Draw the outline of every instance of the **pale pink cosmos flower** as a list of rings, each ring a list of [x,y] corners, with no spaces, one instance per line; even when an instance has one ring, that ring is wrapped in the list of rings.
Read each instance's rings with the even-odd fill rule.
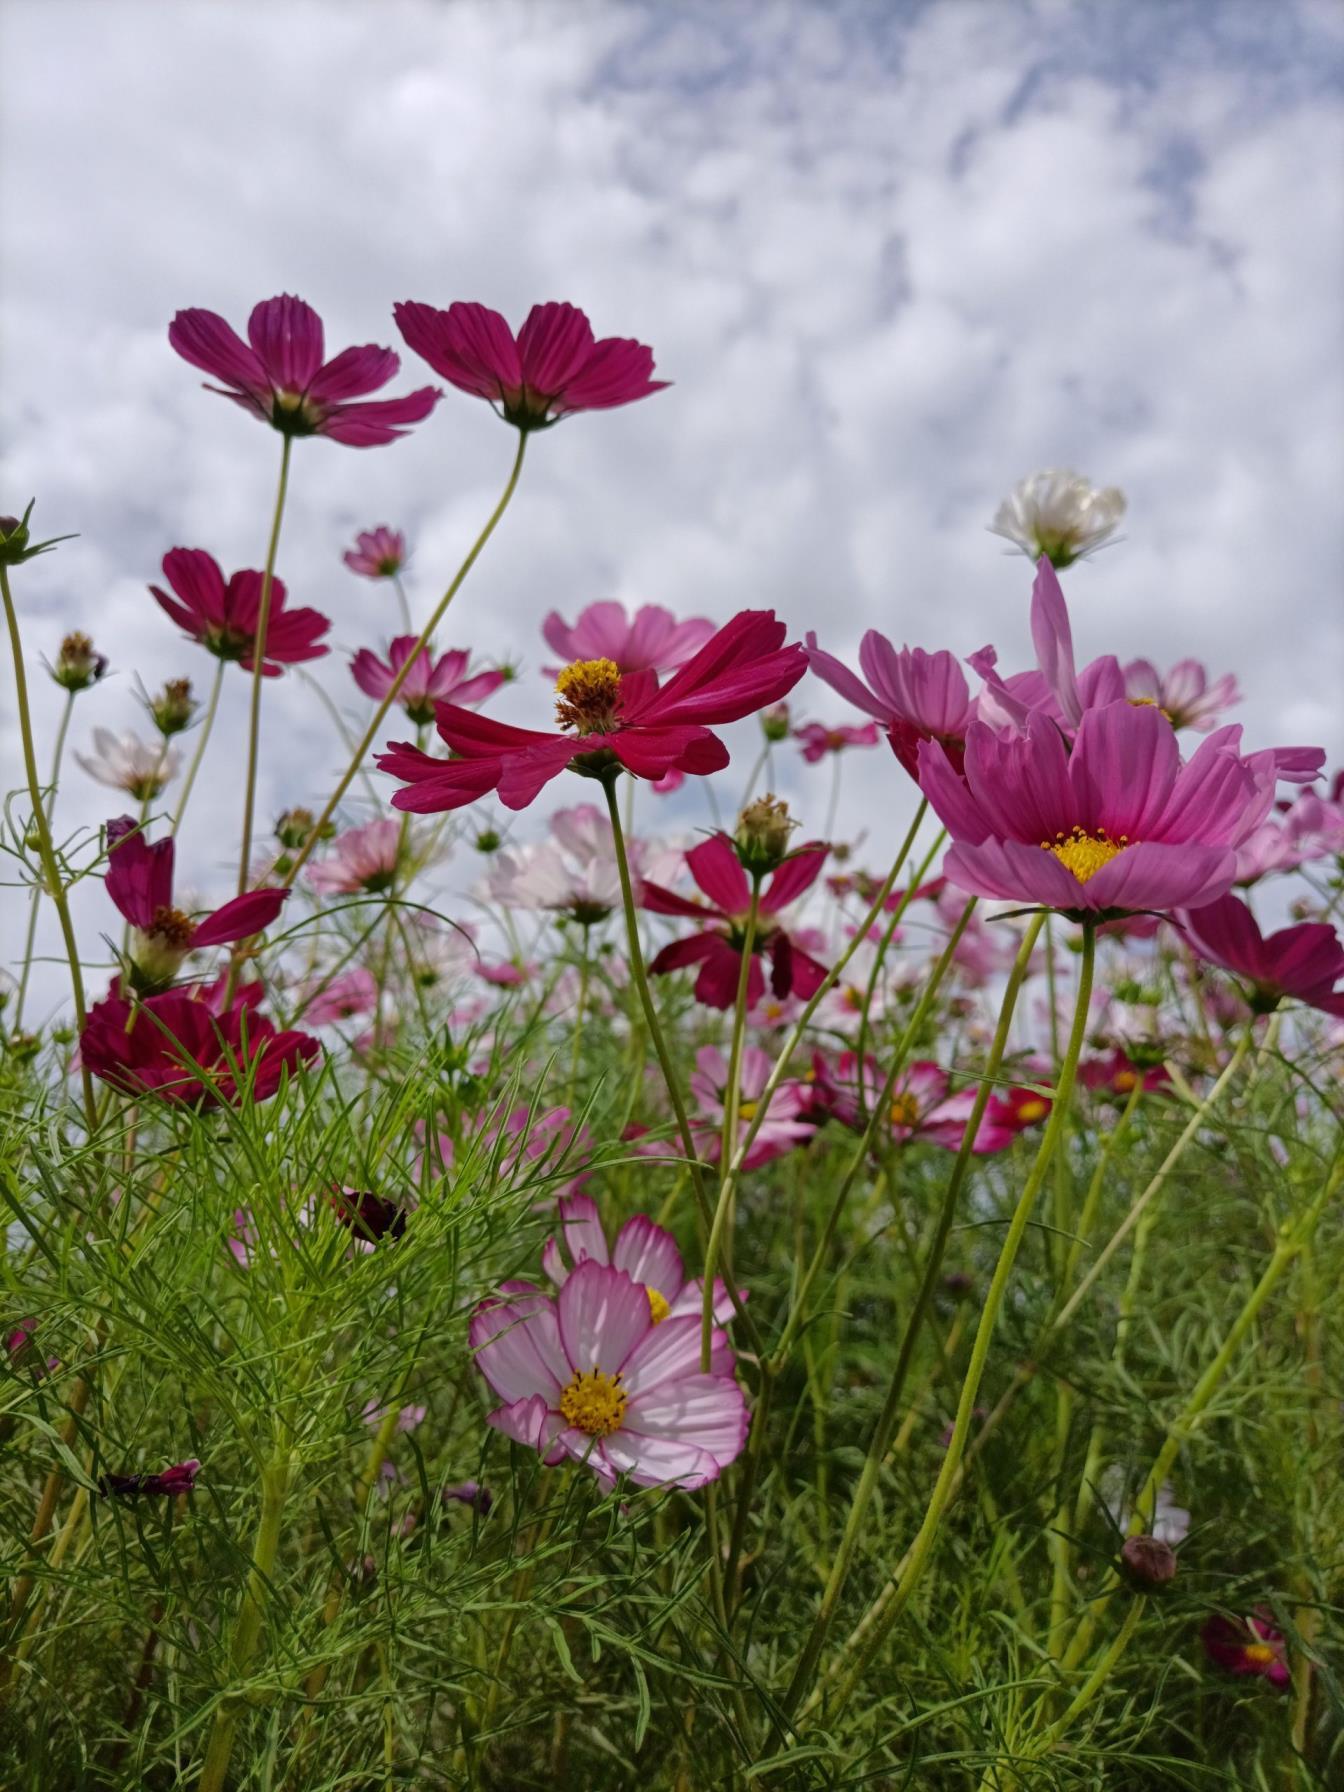
[[[471,1322],[470,1340],[479,1370],[503,1402],[486,1421],[507,1437],[538,1452],[549,1467],[570,1459],[587,1465],[608,1490],[623,1476],[638,1486],[674,1485],[692,1491],[714,1480],[739,1455],[751,1424],[746,1402],[732,1374],[700,1371],[700,1318],[694,1314],[655,1322],[646,1287],[621,1269],[589,1259],[570,1272],[554,1300],[526,1284],[511,1284],[505,1298],[484,1303]],[[717,1361],[725,1360],[726,1339],[714,1336]]]
[[[552,841],[501,850],[491,865],[487,885],[491,898],[507,907],[566,915],[584,926],[596,925],[622,904],[622,892],[610,820],[593,804],[584,804],[555,812],[551,819]],[[637,902],[643,888],[638,878],[639,842],[628,842]]]
[[[433,722],[437,702],[452,702],[459,705],[477,705],[506,682],[506,674],[498,669],[469,674],[469,654],[463,650],[449,650],[436,659],[431,646],[414,653],[418,637],[409,635],[396,637],[390,645],[386,662],[364,647],[353,656],[350,672],[362,693],[377,700],[385,699],[408,660],[413,663],[398,692],[397,701],[410,720],[422,725]]]
[[[327,855],[307,867],[306,875],[313,888],[326,895],[383,892],[392,886],[399,866],[401,823],[393,819],[381,819],[343,832],[333,841]]]
[[[721,1048],[712,1045],[700,1048],[696,1054],[696,1069],[689,1082],[699,1110],[690,1123],[699,1158],[712,1164],[719,1161],[729,1063]],[[812,1127],[801,1117],[810,1099],[800,1083],[786,1079],[775,1090],[765,1117],[742,1166],[748,1171],[787,1153],[812,1137]],[[758,1106],[773,1066],[770,1055],[758,1046],[748,1045],[743,1050],[739,1076],[739,1145],[757,1114]]]
[[[644,605],[632,616],[619,601],[605,601],[588,605],[571,625],[565,622],[557,610],[549,613],[542,625],[543,638],[564,664],[582,660],[608,659],[622,672],[650,671],[660,673],[674,670],[688,662],[714,633],[716,625],[710,620],[696,617],[679,623],[669,610],[657,605]],[[558,677],[559,667],[543,668],[545,676]]]
[[[304,1003],[302,1011],[306,1022],[311,1025],[321,1025],[352,1018],[375,1011],[378,1005],[379,989],[373,974],[367,967],[357,966],[330,979],[313,983],[314,994]]]
[[[851,725],[828,726],[818,722],[808,722],[794,730],[794,738],[802,744],[802,757],[806,763],[815,764],[830,755],[838,754],[850,748],[876,746],[879,738],[877,723],[871,722],[857,726]]]
[[[345,565],[353,572],[371,579],[391,579],[403,568],[407,557],[405,535],[385,525],[379,525],[374,528],[357,534],[354,548],[345,551],[342,557]]]
[[[1210,683],[1206,668],[1195,659],[1185,659],[1176,664],[1163,676],[1149,660],[1139,659],[1124,666],[1125,691],[1131,703],[1152,703],[1161,709],[1176,728],[1188,727],[1206,734],[1217,725],[1222,711],[1242,700],[1235,675],[1227,674]]]
[[[93,730],[91,752],[74,754],[77,761],[100,785],[123,791],[141,801],[149,801],[161,794],[181,768],[181,753],[162,742],[146,743],[130,730],[118,735],[102,726]]]
[[[406,1433],[417,1428],[427,1415],[428,1406],[415,1404],[404,1404],[400,1408],[396,1424],[397,1433]],[[365,1403],[362,1413],[363,1422],[371,1428],[378,1428],[391,1409],[374,1398]]]

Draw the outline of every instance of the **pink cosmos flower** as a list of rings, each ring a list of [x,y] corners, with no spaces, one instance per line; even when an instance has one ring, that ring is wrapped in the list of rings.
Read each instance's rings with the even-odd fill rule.
[[[561,1105],[543,1112],[522,1104],[505,1114],[500,1103],[465,1118],[462,1149],[472,1148],[487,1160],[493,1160],[498,1177],[508,1183],[522,1170],[534,1172],[537,1178],[564,1175],[563,1194],[577,1193],[592,1174],[588,1166],[594,1141],[586,1125],[573,1122],[570,1108]],[[419,1180],[428,1159],[431,1174],[443,1174],[456,1162],[454,1139],[444,1133],[430,1137],[425,1155],[418,1161],[415,1173]]]
[[[1077,1068],[1077,1080],[1082,1086],[1097,1091],[1127,1098],[1141,1081],[1145,1092],[1167,1087],[1171,1080],[1165,1065],[1146,1066],[1136,1063],[1118,1046],[1108,1056],[1084,1060]]]
[[[205,550],[174,548],[165,555],[161,566],[173,596],[155,584],[148,587],[163,611],[192,638],[224,661],[236,661],[252,672],[264,574],[253,569],[234,572],[226,583],[219,564]],[[286,609],[286,585],[273,577],[266,631],[264,677],[280,676],[285,666],[321,657],[330,650],[318,640],[330,627],[329,619],[313,608]]]
[[[150,845],[135,818],[123,816],[106,823],[108,858],[105,886],[108,895],[132,929],[130,951],[136,983],[143,990],[162,989],[172,982],[188,953],[215,945],[234,943],[260,933],[277,918],[290,892],[283,889],[256,890],[234,898],[195,921],[173,906],[175,843],[171,836]]]
[[[359,532],[353,549],[346,550],[342,557],[345,565],[353,572],[371,579],[392,579],[406,563],[407,554],[404,534],[385,525],[379,525],[371,530]]]
[[[491,866],[488,881],[489,896],[506,907],[566,915],[583,926],[597,925],[622,903],[622,894],[611,826],[607,816],[593,805],[587,804],[555,812],[551,819],[552,841],[499,852]],[[642,854],[640,842],[630,841],[627,846],[637,901],[643,885],[634,873]]]
[[[410,720],[421,726],[433,721],[439,701],[471,706],[484,700],[506,681],[506,673],[496,669],[468,675],[469,653],[452,649],[436,659],[428,647],[415,656],[412,668],[401,685],[397,700]],[[387,661],[380,660],[369,648],[360,649],[352,658],[351,673],[363,694],[378,700],[385,698],[406,662],[411,659],[418,636],[399,636],[391,642]]]
[[[502,315],[477,303],[454,302],[446,311],[416,301],[395,304],[394,317],[407,345],[453,385],[498,407],[498,414],[523,431],[546,428],[572,412],[619,407],[663,389],[668,382],[652,380],[653,354],[648,347],[632,340],[612,338],[595,341],[588,317],[570,304],[553,302],[534,306],[516,339]]]
[[[689,1081],[700,1112],[692,1118],[691,1129],[700,1159],[711,1164],[719,1161],[729,1060],[717,1046],[704,1046],[696,1052],[696,1069]],[[801,1117],[809,1104],[809,1095],[797,1081],[784,1081],[775,1090],[765,1118],[743,1163],[748,1171],[785,1154],[812,1136],[812,1126]],[[773,1065],[769,1055],[759,1047],[750,1045],[743,1049],[739,1075],[739,1143],[754,1118]]]
[[[537,1450],[549,1467],[570,1458],[587,1465],[608,1490],[623,1476],[640,1486],[674,1485],[691,1491],[715,1480],[743,1449],[750,1423],[746,1402],[732,1374],[700,1371],[700,1318],[694,1315],[654,1320],[646,1286],[621,1269],[590,1259],[569,1273],[555,1300],[523,1283],[509,1286],[507,1299],[485,1302],[471,1322],[470,1340],[479,1370],[504,1403],[486,1421],[514,1441]],[[715,1333],[716,1360],[732,1362],[725,1337]]]
[[[735,1003],[751,897],[750,885],[728,834],[716,834],[686,855],[687,867],[710,903],[690,901],[655,883],[644,884],[643,906],[651,912],[693,919],[700,923],[701,932],[663,947],[648,967],[652,973],[662,974],[698,963],[700,967],[695,986],[696,999],[711,1007],[728,1010]],[[755,1007],[765,993],[765,978],[756,955],[770,958],[771,988],[775,996],[812,996],[827,974],[777,919],[778,912],[798,900],[815,883],[828,853],[823,843],[809,843],[787,858],[770,877],[759,900],[757,925],[747,989],[747,1007]]]
[[[399,863],[401,824],[393,819],[380,819],[344,832],[333,840],[328,856],[307,866],[306,876],[313,888],[326,895],[379,893],[390,888],[395,879]]]
[[[1182,766],[1171,724],[1159,710],[1122,701],[1083,712],[1071,754],[1055,721],[1042,712],[1033,713],[1022,736],[1002,738],[984,723],[973,724],[967,736],[963,778],[944,748],[925,742],[919,752],[919,784],[955,841],[943,863],[946,875],[970,893],[1035,904],[1082,917],[1205,904],[1228,891],[1235,875],[1235,848],[1262,816],[1268,794],[1263,776],[1216,735],[1203,742],[1189,763]]]
[[[548,677],[557,677],[563,665],[582,660],[606,659],[614,663],[622,674],[641,671],[660,673],[675,670],[692,658],[716,632],[712,620],[697,617],[679,623],[669,610],[657,605],[644,605],[631,616],[620,602],[608,601],[587,605],[572,625],[565,622],[557,611],[550,612],[541,626],[546,643],[561,659],[562,665],[544,669]]]
[[[958,764],[967,728],[977,712],[964,674],[954,655],[942,649],[931,654],[919,648],[897,650],[878,631],[868,630],[861,641],[859,660],[866,684],[835,657],[818,648],[814,632],[804,637],[810,668],[836,692],[877,720],[886,730],[891,747],[905,770],[915,778],[919,744],[924,741],[939,741]]]
[[[708,725],[738,720],[792,688],[807,669],[802,648],[784,645],[786,630],[771,611],[742,612],[721,629],[661,688],[651,671],[623,674],[612,660],[577,661],[563,669],[557,682],[556,718],[564,732],[541,732],[498,723],[451,704],[439,706],[436,731],[457,757],[445,761],[431,757],[409,743],[391,743],[377,765],[410,787],[394,794],[393,806],[406,811],[436,813],[457,808],[495,790],[507,808],[525,809],[548,783],[567,768],[598,777],[621,769],[653,782],[673,768],[705,776],[729,764],[729,753]]]
[[[417,1428],[427,1415],[428,1409],[426,1405],[409,1404],[401,1406],[395,1429],[400,1433],[406,1433]],[[383,1421],[390,1409],[372,1398],[365,1404],[361,1415],[364,1423],[375,1430]]]
[[[689,1315],[702,1316],[703,1279],[687,1279],[681,1254],[673,1236],[644,1215],[634,1216],[624,1224],[610,1247],[594,1201],[585,1193],[561,1198],[557,1204],[564,1247],[571,1261],[567,1264],[559,1241],[551,1235],[542,1250],[542,1268],[549,1281],[559,1289],[582,1263],[590,1260],[623,1271],[645,1288],[653,1323]],[[726,1337],[720,1334],[711,1363],[713,1372],[732,1375],[733,1355]],[[726,1326],[734,1309],[721,1281],[715,1280],[715,1319]]]
[[[1298,849],[1303,861],[1325,856],[1344,857],[1344,804],[1339,797],[1323,797],[1312,791],[1304,790],[1283,811],[1283,825],[1285,832]]]
[[[375,1010],[378,1004],[378,984],[371,971],[364,967],[356,967],[314,987],[315,992],[304,1006],[304,1016],[309,1025],[321,1025],[352,1018]]]
[[[365,447],[390,443],[429,415],[442,393],[427,386],[396,399],[356,402],[385,385],[397,373],[401,361],[394,351],[373,345],[348,348],[324,363],[324,330],[318,313],[296,296],[282,295],[256,304],[250,316],[246,344],[222,317],[197,308],[178,311],[169,329],[169,344],[186,360],[223,383],[209,387],[289,436],[323,435],[346,446]]]
[[[829,754],[837,754],[849,748],[875,746],[879,740],[876,721],[857,726],[843,725],[829,727],[817,722],[809,722],[794,730],[794,738],[802,743],[802,756],[806,763],[817,764]]]
[[[1205,666],[1192,659],[1181,660],[1163,677],[1149,660],[1139,659],[1124,666],[1125,692],[1130,701],[1139,704],[1149,703],[1161,708],[1175,728],[1189,727],[1205,734],[1216,726],[1222,711],[1241,700],[1236,678],[1229,673],[1210,684]]]
[[[675,793],[684,784],[686,774],[674,768],[668,771],[660,778],[651,783],[650,788],[656,795],[669,795]]]
[[[1302,923],[1263,936],[1248,906],[1234,895],[1183,913],[1178,919],[1199,956],[1234,973],[1250,986],[1249,999],[1254,1012],[1269,1012],[1285,999],[1296,1000],[1344,1019],[1344,977],[1344,948],[1333,926],[1317,922]]]
[[[1285,1639],[1271,1621],[1272,1614],[1262,1606],[1246,1617],[1212,1613],[1201,1629],[1201,1639],[1206,1655],[1215,1666],[1232,1675],[1261,1677],[1277,1688],[1286,1689],[1292,1684]]]
[[[949,1073],[932,1061],[918,1060],[907,1065],[898,1075],[888,1102],[888,1136],[893,1143],[926,1142],[954,1152],[961,1147],[977,1096],[973,1086],[951,1094]],[[886,1074],[872,1055],[865,1055],[861,1075],[856,1054],[846,1050],[832,1070],[819,1053],[814,1058],[814,1083],[819,1103],[840,1122],[859,1132],[865,1129],[868,1117],[886,1085]],[[1014,1087],[1005,1094],[991,1093],[972,1148],[978,1156],[1005,1150],[1022,1130],[1041,1121],[1050,1113],[1050,1099],[1032,1088]],[[862,1106],[857,1098],[861,1079],[863,1094]]]
[[[132,1004],[113,992],[90,1008],[80,1039],[80,1058],[93,1074],[124,1092],[204,1109],[220,1104],[238,1105],[246,1095],[255,1103],[275,1096],[285,1077],[315,1059],[321,1049],[316,1039],[298,1031],[277,1031],[272,1022],[257,1012],[262,986],[246,985],[232,1005],[221,1011],[219,986],[157,994]]]
[[[1274,820],[1266,820],[1251,832],[1237,849],[1235,882],[1240,887],[1250,887],[1268,875],[1295,869],[1313,855],[1304,851],[1290,836],[1286,829]]]
[[[173,1496],[192,1492],[200,1467],[199,1459],[190,1459],[153,1474],[103,1474],[98,1479],[98,1491],[105,1498],[135,1498],[144,1495],[164,1495]]]

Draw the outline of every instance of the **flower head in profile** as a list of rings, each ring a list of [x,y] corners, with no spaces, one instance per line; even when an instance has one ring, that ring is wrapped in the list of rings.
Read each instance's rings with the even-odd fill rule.
[[[1223,711],[1241,701],[1236,676],[1227,674],[1211,682],[1203,664],[1192,659],[1180,660],[1164,676],[1150,661],[1139,659],[1124,666],[1125,692],[1130,702],[1138,704],[1150,703],[1161,709],[1176,729],[1189,728],[1207,734],[1218,724]]]
[[[1058,570],[1092,554],[1112,537],[1126,509],[1125,495],[1117,488],[1095,489],[1086,477],[1068,470],[1050,469],[1027,476],[1000,505],[989,531],[1011,541],[1034,562],[1044,555]]]
[[[386,697],[409,660],[412,664],[398,691],[397,701],[410,720],[421,726],[433,722],[437,703],[448,702],[463,706],[479,704],[506,681],[506,674],[498,668],[470,674],[468,652],[453,649],[436,658],[430,645],[415,653],[418,637],[408,635],[395,638],[390,645],[386,662],[367,648],[358,649],[351,662],[351,671],[358,688],[366,695],[379,701]]]
[[[524,1283],[509,1286],[506,1298],[485,1302],[471,1321],[470,1340],[478,1368],[503,1403],[487,1419],[492,1428],[539,1453],[549,1467],[570,1459],[587,1465],[607,1489],[624,1477],[638,1486],[674,1485],[692,1491],[714,1480],[741,1452],[749,1427],[749,1412],[731,1369],[731,1351],[721,1331],[713,1336],[714,1359],[723,1369],[701,1372],[699,1315],[654,1318],[647,1285],[614,1266],[589,1258],[570,1271],[554,1299]]]
[[[406,564],[407,552],[404,533],[379,524],[375,528],[357,533],[354,547],[345,551],[342,557],[347,568],[363,577],[376,580],[394,578]]]
[[[103,655],[95,651],[93,643],[88,635],[77,630],[66,635],[62,640],[55,664],[48,669],[56,683],[72,694],[89,688],[104,677],[108,668],[108,659]]]
[[[193,1490],[200,1467],[199,1459],[189,1459],[156,1473],[104,1474],[98,1478],[98,1492],[105,1498],[133,1499],[145,1496],[173,1496],[189,1493]]]
[[[374,975],[366,966],[356,966],[333,977],[318,980],[304,1000],[302,1011],[308,1025],[317,1026],[354,1018],[372,1012],[378,1007],[379,987]]]
[[[245,671],[253,671],[264,576],[259,570],[237,570],[226,581],[218,562],[202,549],[173,548],[165,555],[161,566],[170,591],[152,584],[149,589],[162,609],[191,638],[222,660],[239,662]],[[272,578],[265,641],[264,677],[279,676],[286,665],[312,660],[330,651],[319,639],[330,629],[330,620],[312,608],[286,609],[286,587],[281,579]]]
[[[425,387],[395,399],[369,401],[367,395],[386,385],[398,371],[401,362],[395,351],[374,345],[350,347],[326,361],[323,324],[317,313],[299,297],[283,295],[256,304],[249,318],[246,343],[220,315],[196,307],[178,312],[169,328],[169,343],[182,358],[222,383],[206,388],[228,397],[261,420],[292,437],[320,435],[353,448],[391,443],[429,415],[441,394],[435,388]]]
[[[306,873],[310,885],[324,895],[378,894],[386,891],[394,884],[401,861],[401,823],[392,818],[383,818],[346,831],[337,836],[326,856],[309,864]]]
[[[396,808],[425,814],[455,809],[494,791],[508,809],[525,809],[551,780],[567,768],[601,778],[623,769],[652,783],[673,768],[700,776],[720,770],[729,762],[728,751],[709,726],[738,720],[790,690],[807,669],[802,648],[785,645],[786,626],[769,611],[747,612],[734,617],[661,687],[651,671],[623,674],[612,660],[578,661],[564,668],[557,680],[556,730],[542,732],[499,723],[448,703],[437,708],[437,732],[455,756],[448,760],[434,758],[409,743],[391,743],[377,764],[407,785],[391,799]]]
[[[572,624],[566,623],[557,611],[550,612],[541,626],[546,643],[560,658],[562,665],[545,669],[548,676],[555,678],[563,665],[577,661],[605,659],[614,663],[622,674],[643,671],[665,673],[681,667],[699,651],[716,630],[712,620],[696,617],[679,623],[670,611],[658,605],[644,605],[631,615],[620,602],[606,601],[588,605]]]
[[[1246,903],[1231,894],[1180,915],[1181,926],[1198,955],[1244,980],[1252,1010],[1265,1014],[1287,999],[1297,1001],[1344,1019],[1344,947],[1334,927],[1324,922],[1301,923],[1264,935]]]
[[[1285,1638],[1272,1622],[1272,1615],[1266,1607],[1259,1607],[1247,1616],[1212,1613],[1201,1629],[1201,1640],[1208,1659],[1222,1671],[1235,1676],[1258,1676],[1282,1691],[1292,1685]]]
[[[860,644],[859,658],[862,680],[834,656],[818,648],[815,633],[805,636],[808,661],[812,671],[837,693],[874,718],[886,730],[890,744],[902,766],[913,777],[917,775],[917,752],[921,741],[939,741],[956,762],[963,748],[966,732],[977,711],[964,673],[954,654],[942,649],[930,654],[919,648],[897,648],[876,630],[867,630]]]
[[[573,412],[619,407],[663,389],[668,382],[652,380],[653,353],[646,345],[624,338],[595,339],[587,316],[573,305],[552,302],[534,306],[516,338],[502,315],[478,303],[455,302],[445,310],[411,300],[393,306],[395,319],[406,344],[454,387],[489,401],[503,418],[524,432],[545,428]]]
[[[691,901],[656,883],[645,882],[642,905],[650,912],[696,920],[699,932],[663,947],[649,965],[650,972],[660,975],[697,964],[696,999],[711,1007],[728,1010],[735,1002],[751,904],[751,887],[730,837],[718,833],[686,854],[686,864],[707,901]],[[811,997],[823,982],[827,971],[801,945],[779,918],[780,911],[792,905],[813,886],[826,860],[826,847],[820,843],[809,843],[787,858],[770,877],[760,896],[747,985],[747,1008],[753,1008],[764,997],[766,981],[761,959],[770,962],[770,985],[773,995]]]
[[[539,911],[565,916],[588,928],[601,922],[622,903],[621,883],[610,821],[595,805],[585,804],[555,812],[551,819],[551,840],[498,852],[491,865],[487,884],[491,897],[505,907]],[[638,841],[629,841],[626,848],[634,870],[642,856]],[[643,885],[635,877],[636,901]]]
[[[119,735],[99,726],[93,730],[91,753],[75,753],[76,761],[100,784],[123,792],[144,803],[158,796],[178,773],[181,765],[181,753],[161,742],[146,743],[130,730]]]
[[[106,823],[108,854],[105,890],[130,927],[129,950],[132,980],[141,993],[165,988],[172,983],[188,953],[211,946],[236,943],[263,931],[277,918],[290,892],[284,889],[266,889],[243,893],[200,918],[191,918],[173,905],[175,844],[171,835],[151,844],[133,817],[123,816]]]
[[[828,726],[818,722],[809,722],[794,729],[794,738],[801,743],[803,760],[813,765],[828,757],[856,747],[869,747],[877,745],[879,736],[876,721],[860,725],[844,725]]]

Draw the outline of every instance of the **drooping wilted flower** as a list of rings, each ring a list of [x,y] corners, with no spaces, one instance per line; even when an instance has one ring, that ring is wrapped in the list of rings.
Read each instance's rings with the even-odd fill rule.
[[[1000,505],[989,530],[1014,543],[1034,562],[1044,554],[1058,570],[1092,554],[1112,536],[1126,510],[1126,498],[1118,488],[1095,489],[1085,476],[1066,470],[1050,469],[1027,476]]]

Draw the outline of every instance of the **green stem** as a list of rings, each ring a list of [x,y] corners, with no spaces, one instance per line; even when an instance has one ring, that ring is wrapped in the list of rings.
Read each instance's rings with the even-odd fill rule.
[[[409,603],[401,576],[399,572],[392,575],[392,581],[399,606],[404,631],[408,636],[415,633],[411,619]]]
[[[747,1007],[760,898],[760,876],[751,874],[751,893],[742,946],[724,1100],[719,1164],[728,1165],[739,1125],[740,1079]],[[713,1351],[714,1311],[714,1284],[723,1235],[733,1209],[733,1179],[725,1174],[722,1178],[706,1247],[703,1278],[701,1345],[701,1371],[708,1374]]]
[[[225,661],[221,659],[217,663],[205,714],[198,731],[197,739],[184,783],[172,820],[172,831],[175,836],[180,830],[184,813],[198,774],[217,714],[225,666]]]
[[[259,764],[261,698],[276,559],[286,496],[293,437],[286,433],[282,437],[282,456],[252,648],[253,665],[244,789],[245,793],[238,884],[238,894],[245,894],[249,884],[257,773]]]
[[[22,1031],[22,1017],[31,971],[38,915],[42,892],[41,883],[35,883],[30,898],[29,916],[21,974],[16,999],[12,1030],[17,1035]],[[74,691],[68,691],[62,710],[54,747],[51,773],[48,784],[49,792],[47,814],[49,823],[54,811],[59,785],[59,776],[64,747],[75,696]]]
[[[526,431],[519,431],[518,446],[509,476],[502,494],[486,523],[467,554],[369,723],[346,769],[304,844],[285,874],[284,884],[290,887],[313,851],[323,831],[359,770],[370,747],[423,649],[440,625],[445,614],[505,512],[517,486],[523,463],[527,437]]]
[[[582,950],[573,1031],[567,1098],[567,1104],[572,1110],[574,1106],[579,1072],[584,1021],[591,974],[590,929],[586,925],[581,928]]]
[[[70,970],[77,1028],[81,1034],[85,1023],[86,1007],[80,960],[64,884],[60,872],[43,803],[37,766],[21,638],[6,566],[0,562],[0,597],[3,601],[14,666],[17,708],[26,777],[33,810],[32,820],[38,835],[38,850],[48,893],[57,912]],[[97,1129],[97,1111],[89,1068],[81,1064],[81,1080],[85,1113],[90,1135]]]
[[[935,856],[941,848],[945,835],[941,830],[915,873],[892,914],[877,948],[865,991],[856,1048],[856,1058],[860,1068],[864,1064],[871,1021],[871,1009],[889,949],[906,911],[922,884]],[[860,1114],[864,1112],[865,1098],[862,1074],[860,1074],[858,1096]]]

